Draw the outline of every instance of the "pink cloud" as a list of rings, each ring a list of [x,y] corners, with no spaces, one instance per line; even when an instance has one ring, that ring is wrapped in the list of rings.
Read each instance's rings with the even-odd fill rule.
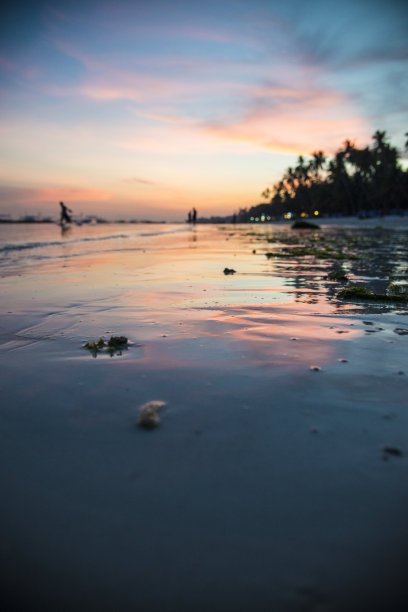
[[[22,204],[55,202],[57,204],[60,200],[71,202],[102,202],[107,200],[113,195],[110,192],[101,190],[85,188],[59,187],[26,187],[0,186],[0,200],[13,202]]]
[[[338,148],[344,139],[351,135],[368,138],[370,131],[365,122],[358,117],[323,119],[316,117],[305,116],[296,118],[291,115],[280,114],[270,117],[265,117],[263,113],[252,113],[252,115],[233,125],[206,126],[202,129],[207,133],[223,139],[249,144],[261,148],[277,152],[296,155],[309,153],[317,148],[323,148],[327,152],[331,152]]]
[[[22,65],[10,60],[4,56],[0,56],[0,70],[11,72],[28,80],[36,80],[41,72],[39,68],[35,66],[31,65]]]
[[[342,141],[351,135],[368,138],[371,130],[365,119],[356,112],[347,97],[343,94],[332,90],[315,87],[311,83],[309,87],[288,87],[267,84],[253,88],[253,94],[248,96],[249,102],[246,110],[239,116],[226,121],[208,122],[202,125],[203,132],[225,139],[246,143],[278,152],[296,154],[306,154],[317,148],[325,148],[332,151],[339,147]]]
[[[47,94],[58,96],[82,96],[94,100],[105,101],[122,100],[140,103],[142,102],[160,104],[165,101],[167,105],[178,103],[180,105],[187,101],[196,100],[201,103],[209,96],[222,95],[244,96],[248,89],[247,85],[232,81],[207,81],[199,79],[193,80],[185,80],[181,77],[173,77],[151,76],[139,71],[111,70],[106,68],[101,76],[92,76],[86,83],[73,87],[63,87],[51,85],[47,87]],[[141,114],[153,114],[150,110]],[[181,107],[179,113],[184,112]],[[172,121],[176,120],[174,115]]]
[[[4,56],[0,56],[0,69],[11,71],[13,71],[17,70],[17,66],[16,64],[5,57]]]
[[[93,55],[85,53],[77,46],[71,43],[61,40],[54,40],[54,46],[62,53],[63,53],[69,57],[78,61],[84,65],[89,71],[102,70],[104,65],[103,61],[96,59]]]

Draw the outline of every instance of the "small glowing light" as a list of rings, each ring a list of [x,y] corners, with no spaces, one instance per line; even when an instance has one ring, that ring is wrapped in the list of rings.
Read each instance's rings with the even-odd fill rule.
[[[255,222],[259,222],[259,217],[256,217],[255,220]]]
[[[271,219],[271,217],[269,216],[267,216],[267,221],[270,221]]]
[[[254,217],[252,217],[254,216],[250,217],[250,221],[253,222],[254,221]]]
[[[309,216],[306,212],[302,212],[300,216],[303,218],[307,218]]]
[[[314,213],[315,216],[318,216],[319,215],[319,211],[315,210]]]
[[[284,218],[286,219],[290,219],[292,218],[292,214],[291,212],[287,212],[284,214]]]
[[[265,220],[265,215],[262,215],[261,218],[261,222],[264,222]]]

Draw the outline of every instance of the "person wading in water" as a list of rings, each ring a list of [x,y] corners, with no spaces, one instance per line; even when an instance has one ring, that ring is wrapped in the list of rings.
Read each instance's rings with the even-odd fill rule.
[[[66,223],[71,223],[72,220],[70,215],[67,213],[72,213],[72,210],[65,206],[63,202],[60,202],[61,212],[60,220],[60,224],[63,225]]]

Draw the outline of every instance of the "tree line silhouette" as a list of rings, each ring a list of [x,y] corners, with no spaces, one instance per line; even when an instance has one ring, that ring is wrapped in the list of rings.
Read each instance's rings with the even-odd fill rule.
[[[288,168],[280,180],[261,194],[268,201],[248,209],[241,209],[237,217],[237,221],[246,222],[253,220],[275,220],[286,216],[290,218],[343,215],[358,215],[362,217],[397,213],[404,214],[408,207],[408,169],[404,170],[400,163],[401,153],[389,143],[386,132],[377,130],[372,138],[372,144],[359,149],[351,140],[346,140],[341,148],[331,157],[326,157],[323,151],[313,152],[308,160],[299,155],[296,166]],[[408,139],[404,148],[408,152]]]

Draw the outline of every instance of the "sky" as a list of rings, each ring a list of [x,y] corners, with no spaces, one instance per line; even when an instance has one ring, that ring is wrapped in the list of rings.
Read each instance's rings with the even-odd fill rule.
[[[226,215],[261,202],[261,192],[281,175],[299,157],[320,149],[330,155],[349,137],[361,146],[369,143],[375,130],[386,130],[393,144],[403,150],[408,124],[408,3],[400,0],[206,0],[183,2],[177,0],[45,1],[23,2],[16,0],[0,10],[0,214],[32,214],[57,215],[60,199],[77,213],[115,219],[183,220],[193,205],[201,216]]]

